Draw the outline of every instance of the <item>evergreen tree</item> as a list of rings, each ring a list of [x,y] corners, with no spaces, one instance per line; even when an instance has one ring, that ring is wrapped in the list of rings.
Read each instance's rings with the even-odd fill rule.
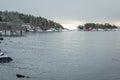
[[[2,21],[2,17],[0,15],[0,23]]]

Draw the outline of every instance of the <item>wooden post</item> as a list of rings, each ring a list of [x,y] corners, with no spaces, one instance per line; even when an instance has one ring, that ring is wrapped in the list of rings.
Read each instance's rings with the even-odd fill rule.
[[[10,29],[10,37],[12,35],[12,31]]]
[[[7,34],[6,33],[6,29],[5,32],[5,37]]]
[[[22,29],[20,32],[20,36],[22,36]]]
[[[14,31],[10,30],[10,36],[13,36],[13,32]]]

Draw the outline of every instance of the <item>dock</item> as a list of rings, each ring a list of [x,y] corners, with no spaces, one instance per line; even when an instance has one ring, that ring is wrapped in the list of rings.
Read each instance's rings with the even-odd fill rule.
[[[0,22],[0,36],[23,36],[23,32],[26,32],[26,28],[21,26],[22,25],[18,24],[7,22]]]

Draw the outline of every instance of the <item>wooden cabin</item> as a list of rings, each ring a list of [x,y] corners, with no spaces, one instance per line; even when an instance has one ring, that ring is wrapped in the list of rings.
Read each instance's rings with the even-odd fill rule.
[[[22,33],[26,31],[26,28],[21,26],[21,25],[13,23],[7,22],[0,22],[0,36],[9,36],[7,35],[14,36],[22,36],[23,34]]]

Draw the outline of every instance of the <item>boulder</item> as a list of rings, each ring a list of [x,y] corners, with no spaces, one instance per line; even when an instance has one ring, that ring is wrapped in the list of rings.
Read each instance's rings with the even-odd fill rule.
[[[4,40],[4,38],[2,37],[0,37],[0,40]]]
[[[19,78],[29,78],[31,77],[20,74],[16,74],[16,77]]]
[[[14,60],[10,57],[0,57],[0,63],[8,63]]]

